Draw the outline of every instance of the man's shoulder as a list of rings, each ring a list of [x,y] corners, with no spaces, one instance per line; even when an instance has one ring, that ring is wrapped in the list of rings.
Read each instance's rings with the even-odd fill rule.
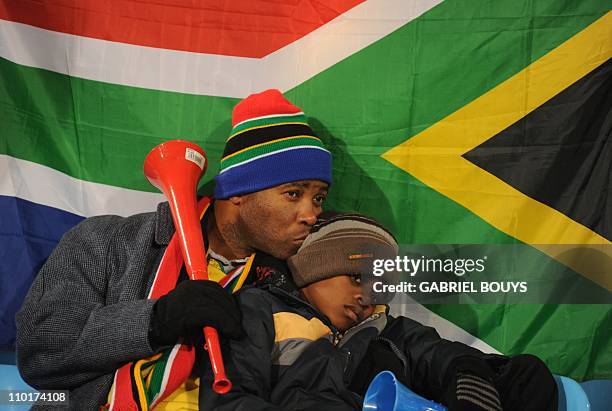
[[[66,232],[62,238],[63,242],[70,241],[83,241],[90,237],[100,239],[106,237],[120,226],[125,218],[117,215],[100,215],[86,218]]]
[[[135,236],[144,235],[143,230],[148,234],[155,231],[158,237],[160,231],[163,237],[170,235],[166,232],[173,230],[170,213],[167,209],[167,203],[160,203],[155,211],[146,212],[135,214],[129,216],[109,215],[99,215],[86,218],[71,229],[64,236],[67,241],[73,238],[87,239],[89,237],[93,237],[101,240],[119,235],[124,236]]]
[[[123,227],[143,224],[147,220],[146,216],[141,214],[133,216],[125,217],[115,215],[99,215],[86,218],[79,223],[67,232],[67,237],[78,235],[79,237],[91,235],[95,236],[99,238],[103,238],[110,234],[119,230]]]

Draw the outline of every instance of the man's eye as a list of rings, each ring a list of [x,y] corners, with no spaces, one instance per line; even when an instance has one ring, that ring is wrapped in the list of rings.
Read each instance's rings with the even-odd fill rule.
[[[320,196],[316,196],[314,199],[315,204],[320,205],[322,205],[324,202],[326,198],[325,196],[321,195]]]
[[[290,198],[293,199],[299,198],[300,194],[299,191],[293,190],[291,190],[284,193]]]
[[[352,281],[357,284],[361,284],[361,279],[359,275],[354,275],[352,276],[351,277]]]

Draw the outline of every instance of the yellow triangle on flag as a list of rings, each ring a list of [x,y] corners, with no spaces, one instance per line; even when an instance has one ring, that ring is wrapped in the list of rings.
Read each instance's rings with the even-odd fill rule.
[[[422,132],[384,153],[382,157],[434,189],[470,210],[498,229],[525,243],[530,244],[605,288],[612,291],[612,259],[610,241],[555,209],[524,194],[505,182],[461,156],[504,130],[608,60],[612,55],[612,12],[609,12],[592,24],[512,77]],[[604,266],[592,263],[592,254],[600,256]]]

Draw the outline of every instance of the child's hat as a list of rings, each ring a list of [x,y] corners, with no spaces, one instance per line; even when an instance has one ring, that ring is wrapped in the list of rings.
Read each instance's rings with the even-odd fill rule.
[[[398,245],[393,235],[375,220],[356,213],[346,213],[329,216],[324,214],[314,226],[296,254],[287,260],[290,269],[295,283],[299,287],[303,287],[314,282],[340,275],[349,275],[372,276],[373,270],[373,263],[375,259],[395,259],[398,253]]]

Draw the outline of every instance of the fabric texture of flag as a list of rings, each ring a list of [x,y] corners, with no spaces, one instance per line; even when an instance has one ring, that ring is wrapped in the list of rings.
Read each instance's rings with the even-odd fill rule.
[[[30,1],[0,0],[0,350],[14,350],[14,316],[39,268],[65,232],[85,217],[103,214],[129,215],[152,210],[163,198],[142,174],[144,156],[158,143],[177,138],[193,141],[205,149],[211,165],[199,191],[212,194],[225,143],[231,131],[231,109],[242,97],[276,87],[308,115],[308,122],[332,154],[334,182],[327,207],[371,215],[387,225],[402,244],[532,244],[545,258],[554,259],[541,244],[577,244],[609,246],[612,240],[611,111],[612,3],[600,0],[562,1],[371,0],[194,2],[185,0],[158,2],[127,0],[120,2],[87,0],[76,3],[62,0]],[[508,354],[529,353],[540,356],[555,373],[579,379],[612,378],[612,310],[605,304],[433,305],[414,307],[415,312],[447,337],[467,342],[481,349]],[[559,261],[598,286],[610,290],[612,272],[602,276],[586,274],[582,266]]]

